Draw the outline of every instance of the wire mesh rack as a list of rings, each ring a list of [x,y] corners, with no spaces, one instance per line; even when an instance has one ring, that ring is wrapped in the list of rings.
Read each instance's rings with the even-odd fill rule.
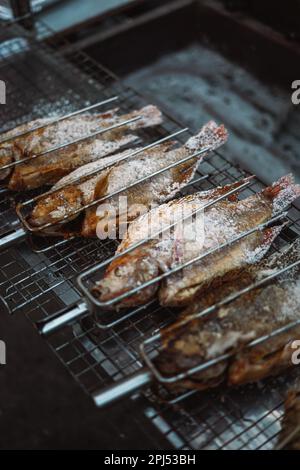
[[[0,121],[5,124],[4,131],[34,118],[65,113],[115,95],[120,97],[118,107],[125,113],[147,104],[143,97],[130,88],[125,88],[114,75],[80,51],[63,58],[59,53],[55,44],[40,44],[16,25],[12,25],[0,32],[0,67],[1,75],[8,85],[8,106],[4,109],[0,108]],[[284,394],[297,372],[293,371],[286,374],[283,379],[265,380],[262,384],[231,390],[218,390],[202,393],[171,394],[161,386],[146,390],[141,398],[145,403],[145,414],[174,447],[180,449],[212,448],[216,449],[260,448],[267,449],[273,446],[280,427]],[[77,275],[95,263],[110,257],[115,251],[116,241],[83,240],[78,238],[66,240],[34,238],[1,252],[0,291],[3,306],[10,312],[25,313],[32,322],[43,319],[78,301],[81,297],[76,281]],[[83,389],[90,394],[138,370],[143,366],[139,353],[140,342],[171,321],[177,316],[176,310],[162,307],[154,303],[107,331],[101,330],[98,325],[96,316],[87,314],[79,321],[59,331],[48,340],[52,349]],[[230,164],[220,152],[214,152],[200,167],[194,179],[199,181],[188,186],[180,195],[234,182],[248,176],[247,172]],[[14,209],[14,204],[23,198],[22,194],[8,195],[4,189],[0,196],[1,233],[19,226]],[[300,211],[293,205],[288,214],[289,224],[273,245],[273,250],[280,250],[300,234]],[[141,139],[147,143],[177,131],[182,125],[166,114],[164,124],[155,129],[148,129],[141,132]],[[256,179],[242,194],[246,196],[258,191],[264,186]],[[184,142],[184,136],[180,136],[177,141]],[[198,179],[207,174],[207,179]]]

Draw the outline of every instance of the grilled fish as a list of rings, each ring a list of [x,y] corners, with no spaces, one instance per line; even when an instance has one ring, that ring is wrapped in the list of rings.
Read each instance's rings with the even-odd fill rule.
[[[113,193],[124,187],[129,186],[142,178],[168,166],[174,164],[204,148],[216,149],[226,141],[227,133],[223,126],[218,126],[213,122],[208,122],[197,135],[191,138],[181,148],[173,148],[174,142],[163,143],[107,168],[104,167],[122,156],[131,155],[127,150],[121,154],[108,157],[81,167],[59,181],[53,188],[57,191],[41,199],[33,210],[30,220],[31,224],[38,226],[47,223],[59,222],[68,215],[68,221],[72,218],[75,211],[94,201]],[[205,154],[202,154],[176,166],[155,177],[122,192],[122,201],[126,203],[126,207],[120,207],[120,199],[118,195],[108,199],[103,205],[95,206],[86,210],[81,227],[80,235],[86,237],[96,236],[96,231],[99,238],[106,238],[109,230],[112,236],[118,228],[118,236],[126,230],[128,221],[132,220],[151,207],[171,198],[186,184],[192,179],[199,163]],[[88,177],[87,175],[92,171],[96,171],[95,175]],[[71,183],[80,177],[80,182]]]
[[[295,387],[289,391],[287,398],[285,402],[285,412],[282,424],[282,429],[279,438],[278,444],[281,449],[290,450],[300,450],[300,383]]]
[[[191,218],[182,224],[178,224],[174,229],[156,239],[151,238],[161,228],[166,227],[185,216],[211,202],[237,185],[219,188],[189,196],[163,205],[138,218],[129,226],[128,231],[117,250],[118,254],[141,240],[149,238],[148,242],[113,261],[107,269],[103,279],[94,287],[94,293],[102,301],[108,301],[127,292],[167,271],[184,263],[226,242],[234,237],[267,221],[274,215],[279,213],[300,194],[300,186],[294,184],[292,176],[287,176],[282,178],[271,187],[264,189],[261,193],[253,195],[242,201],[222,200],[201,213],[201,217]],[[281,229],[280,226],[256,232],[184,269],[168,277],[166,281],[154,283],[121,301],[116,307],[128,307],[140,305],[150,300],[158,293],[161,305],[174,306],[188,305],[198,295],[209,287],[216,286],[227,278],[237,276],[241,268],[262,258]]]
[[[162,350],[155,359],[156,366],[163,375],[172,376],[198,366],[207,361],[213,360],[224,354],[231,353],[232,357],[175,383],[171,388],[180,389],[196,389],[203,390],[217,385],[224,381],[229,385],[239,385],[260,380],[270,375],[276,374],[293,365],[290,357],[295,350],[290,347],[293,340],[299,338],[300,330],[299,326],[251,348],[247,348],[248,343],[255,339],[270,333],[300,318],[300,284],[299,271],[295,268],[254,289],[216,310],[211,316],[191,319],[185,324],[178,325],[174,324],[162,331]],[[261,280],[267,275],[300,259],[300,244],[298,240],[289,250],[280,255],[273,255],[269,259],[250,268],[250,272],[246,270],[235,282],[235,290],[249,286],[249,280]],[[182,313],[182,317],[195,314],[213,303],[213,297],[204,296]],[[228,292],[232,287],[226,286]]]
[[[0,165],[0,180],[9,177],[8,188],[12,190],[26,190],[52,184],[78,167],[110,154],[138,139],[137,135],[129,132],[140,128],[158,125],[162,122],[161,112],[154,106],[147,106],[141,109],[122,116],[117,115],[117,108],[102,114],[83,114],[58,122],[5,143],[0,144],[0,162],[2,166],[6,164],[28,158],[89,134],[141,115],[141,119],[91,138],[39,157],[19,165],[1,171]],[[27,130],[38,125],[45,125],[51,120],[41,119],[24,125],[3,135],[2,139]]]

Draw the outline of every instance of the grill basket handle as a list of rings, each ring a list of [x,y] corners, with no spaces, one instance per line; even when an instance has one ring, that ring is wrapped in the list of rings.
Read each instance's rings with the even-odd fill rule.
[[[79,319],[85,314],[89,312],[87,304],[83,301],[74,306],[66,308],[55,314],[45,319],[46,320],[37,321],[35,325],[40,335],[45,337],[51,335],[64,326],[73,322]]]
[[[144,368],[139,371],[121,380],[115,384],[101,390],[93,394],[93,399],[97,407],[103,408],[129,395],[131,395],[135,392],[139,390],[143,387],[150,384],[153,379],[153,375],[148,369]]]
[[[24,240],[25,239],[27,234],[23,228],[18,228],[18,229],[8,233],[6,233],[0,236],[0,250],[3,250],[20,242]]]

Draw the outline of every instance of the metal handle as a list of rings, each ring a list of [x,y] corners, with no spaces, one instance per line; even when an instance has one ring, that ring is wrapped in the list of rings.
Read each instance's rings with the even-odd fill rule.
[[[26,238],[26,231],[22,228],[21,228],[2,236],[0,236],[0,250],[2,250],[22,241]]]
[[[97,407],[101,407],[102,408],[118,400],[134,393],[134,392],[151,383],[153,379],[152,373],[148,369],[144,368],[132,375],[120,381],[115,384],[108,387],[93,394],[93,399]]]
[[[69,307],[51,316],[44,320],[38,321],[35,325],[41,336],[46,336],[52,334],[64,326],[68,324],[73,322],[81,317],[85,314],[89,312],[87,304],[83,301],[70,308]]]

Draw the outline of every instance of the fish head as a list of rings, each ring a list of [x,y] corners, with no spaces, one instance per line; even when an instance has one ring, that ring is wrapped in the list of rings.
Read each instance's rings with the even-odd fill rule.
[[[81,210],[82,202],[82,195],[80,189],[75,186],[70,186],[62,190],[41,198],[37,203],[32,212],[29,219],[29,223],[34,226],[41,226],[48,223],[69,222],[78,216],[77,211]]]
[[[133,293],[127,297],[111,305],[115,309],[124,308],[141,305],[152,299],[155,294],[158,287],[157,283],[151,285],[145,288],[139,288],[145,283],[156,277],[159,273],[159,269],[157,261],[151,258],[148,252],[142,249],[140,250],[135,250],[134,253],[122,256],[111,263],[106,272],[103,279],[97,283],[93,291],[96,296],[103,302],[107,302],[112,300],[135,289]]]

